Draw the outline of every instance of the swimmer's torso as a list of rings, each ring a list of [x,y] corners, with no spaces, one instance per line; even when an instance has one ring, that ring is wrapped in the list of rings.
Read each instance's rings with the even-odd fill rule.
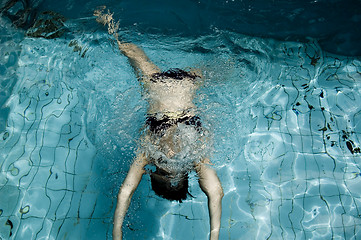
[[[180,70],[170,70],[170,71],[152,75],[147,78],[143,79],[144,87],[146,91],[146,95],[149,105],[146,123],[148,127],[147,135],[143,136],[142,147],[151,163],[164,171],[173,175],[181,175],[194,169],[194,164],[198,162],[203,156],[201,149],[201,124],[199,118],[195,114],[195,107],[193,100],[197,87],[197,81],[199,77]],[[165,76],[169,73],[176,77]],[[183,76],[189,74],[189,76]]]

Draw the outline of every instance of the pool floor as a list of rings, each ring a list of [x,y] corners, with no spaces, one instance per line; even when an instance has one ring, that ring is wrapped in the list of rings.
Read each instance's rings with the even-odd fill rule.
[[[152,60],[164,70],[170,67],[198,67],[204,72],[205,79],[196,100],[200,115],[213,134],[214,150],[210,156],[224,188],[223,210],[220,239],[361,239],[360,141],[361,127],[361,58],[331,55],[322,50],[314,39],[306,43],[287,42],[251,37],[225,31],[217,31],[213,34],[193,39],[160,39],[153,36],[137,36],[135,42],[143,47]],[[53,39],[25,38],[18,41],[20,48],[11,47],[13,39],[3,40],[1,50],[5,79],[15,78],[15,83],[7,97],[6,106],[9,110],[0,139],[0,239],[111,239],[112,217],[115,207],[117,190],[124,178],[134,154],[144,119],[146,104],[135,76],[125,57],[120,55],[106,33],[100,31],[78,35],[75,31],[66,37]],[[125,239],[207,239],[209,229],[206,197],[199,188],[196,175],[190,176],[190,191],[193,196],[181,204],[167,201],[156,196],[151,190],[149,176],[145,175],[134,196],[123,227]]]

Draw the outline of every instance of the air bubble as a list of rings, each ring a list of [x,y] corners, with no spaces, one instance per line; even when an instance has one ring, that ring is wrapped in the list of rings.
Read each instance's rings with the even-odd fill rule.
[[[30,210],[30,206],[28,205],[23,208],[21,208],[19,212],[22,214],[27,214]]]
[[[6,140],[9,136],[9,132],[5,132],[3,135],[3,140]]]
[[[17,176],[19,173],[20,172],[18,168],[13,165],[15,164],[11,164],[9,168],[9,172],[10,172],[12,176]]]

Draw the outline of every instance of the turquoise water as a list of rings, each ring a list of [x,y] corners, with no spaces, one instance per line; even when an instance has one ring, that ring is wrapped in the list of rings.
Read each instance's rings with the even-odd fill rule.
[[[331,54],[322,49],[317,40],[311,38],[304,43],[247,36],[236,32],[212,28],[210,33],[197,36],[179,36],[139,32],[136,27],[121,30],[120,35],[142,47],[153,62],[162,69],[195,67],[200,69],[205,77],[195,101],[204,125],[213,133],[214,149],[210,156],[225,191],[220,239],[361,239],[360,142],[361,58]],[[63,37],[52,39],[24,37],[22,30],[13,28],[8,21],[1,19],[0,73],[1,77],[0,102],[3,106],[0,111],[0,239],[111,239],[112,219],[118,189],[127,172],[135,151],[145,118],[147,104],[131,67],[101,26],[96,25],[92,16],[85,19],[69,19],[65,24],[68,31]],[[149,176],[145,175],[134,196],[124,224],[124,239],[206,239],[208,235],[208,222],[207,199],[198,186],[195,173],[190,176],[190,192],[195,198],[190,198],[181,204],[158,198],[151,189]]]

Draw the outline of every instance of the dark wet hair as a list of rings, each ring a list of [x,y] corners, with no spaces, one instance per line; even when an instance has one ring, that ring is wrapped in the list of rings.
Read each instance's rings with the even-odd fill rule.
[[[151,80],[155,82],[158,80],[162,80],[168,78],[176,79],[177,80],[181,80],[185,78],[189,78],[192,80],[196,80],[194,79],[201,77],[194,73],[193,73],[177,68],[173,68],[163,72],[153,74],[151,78]]]
[[[181,177],[177,183],[178,184],[172,184],[170,174],[167,172],[156,167],[156,171],[151,173],[150,175],[151,179],[151,183],[153,191],[159,196],[168,200],[173,201],[175,200],[181,202],[186,199],[188,195],[192,196],[188,191],[188,174],[186,173]]]

